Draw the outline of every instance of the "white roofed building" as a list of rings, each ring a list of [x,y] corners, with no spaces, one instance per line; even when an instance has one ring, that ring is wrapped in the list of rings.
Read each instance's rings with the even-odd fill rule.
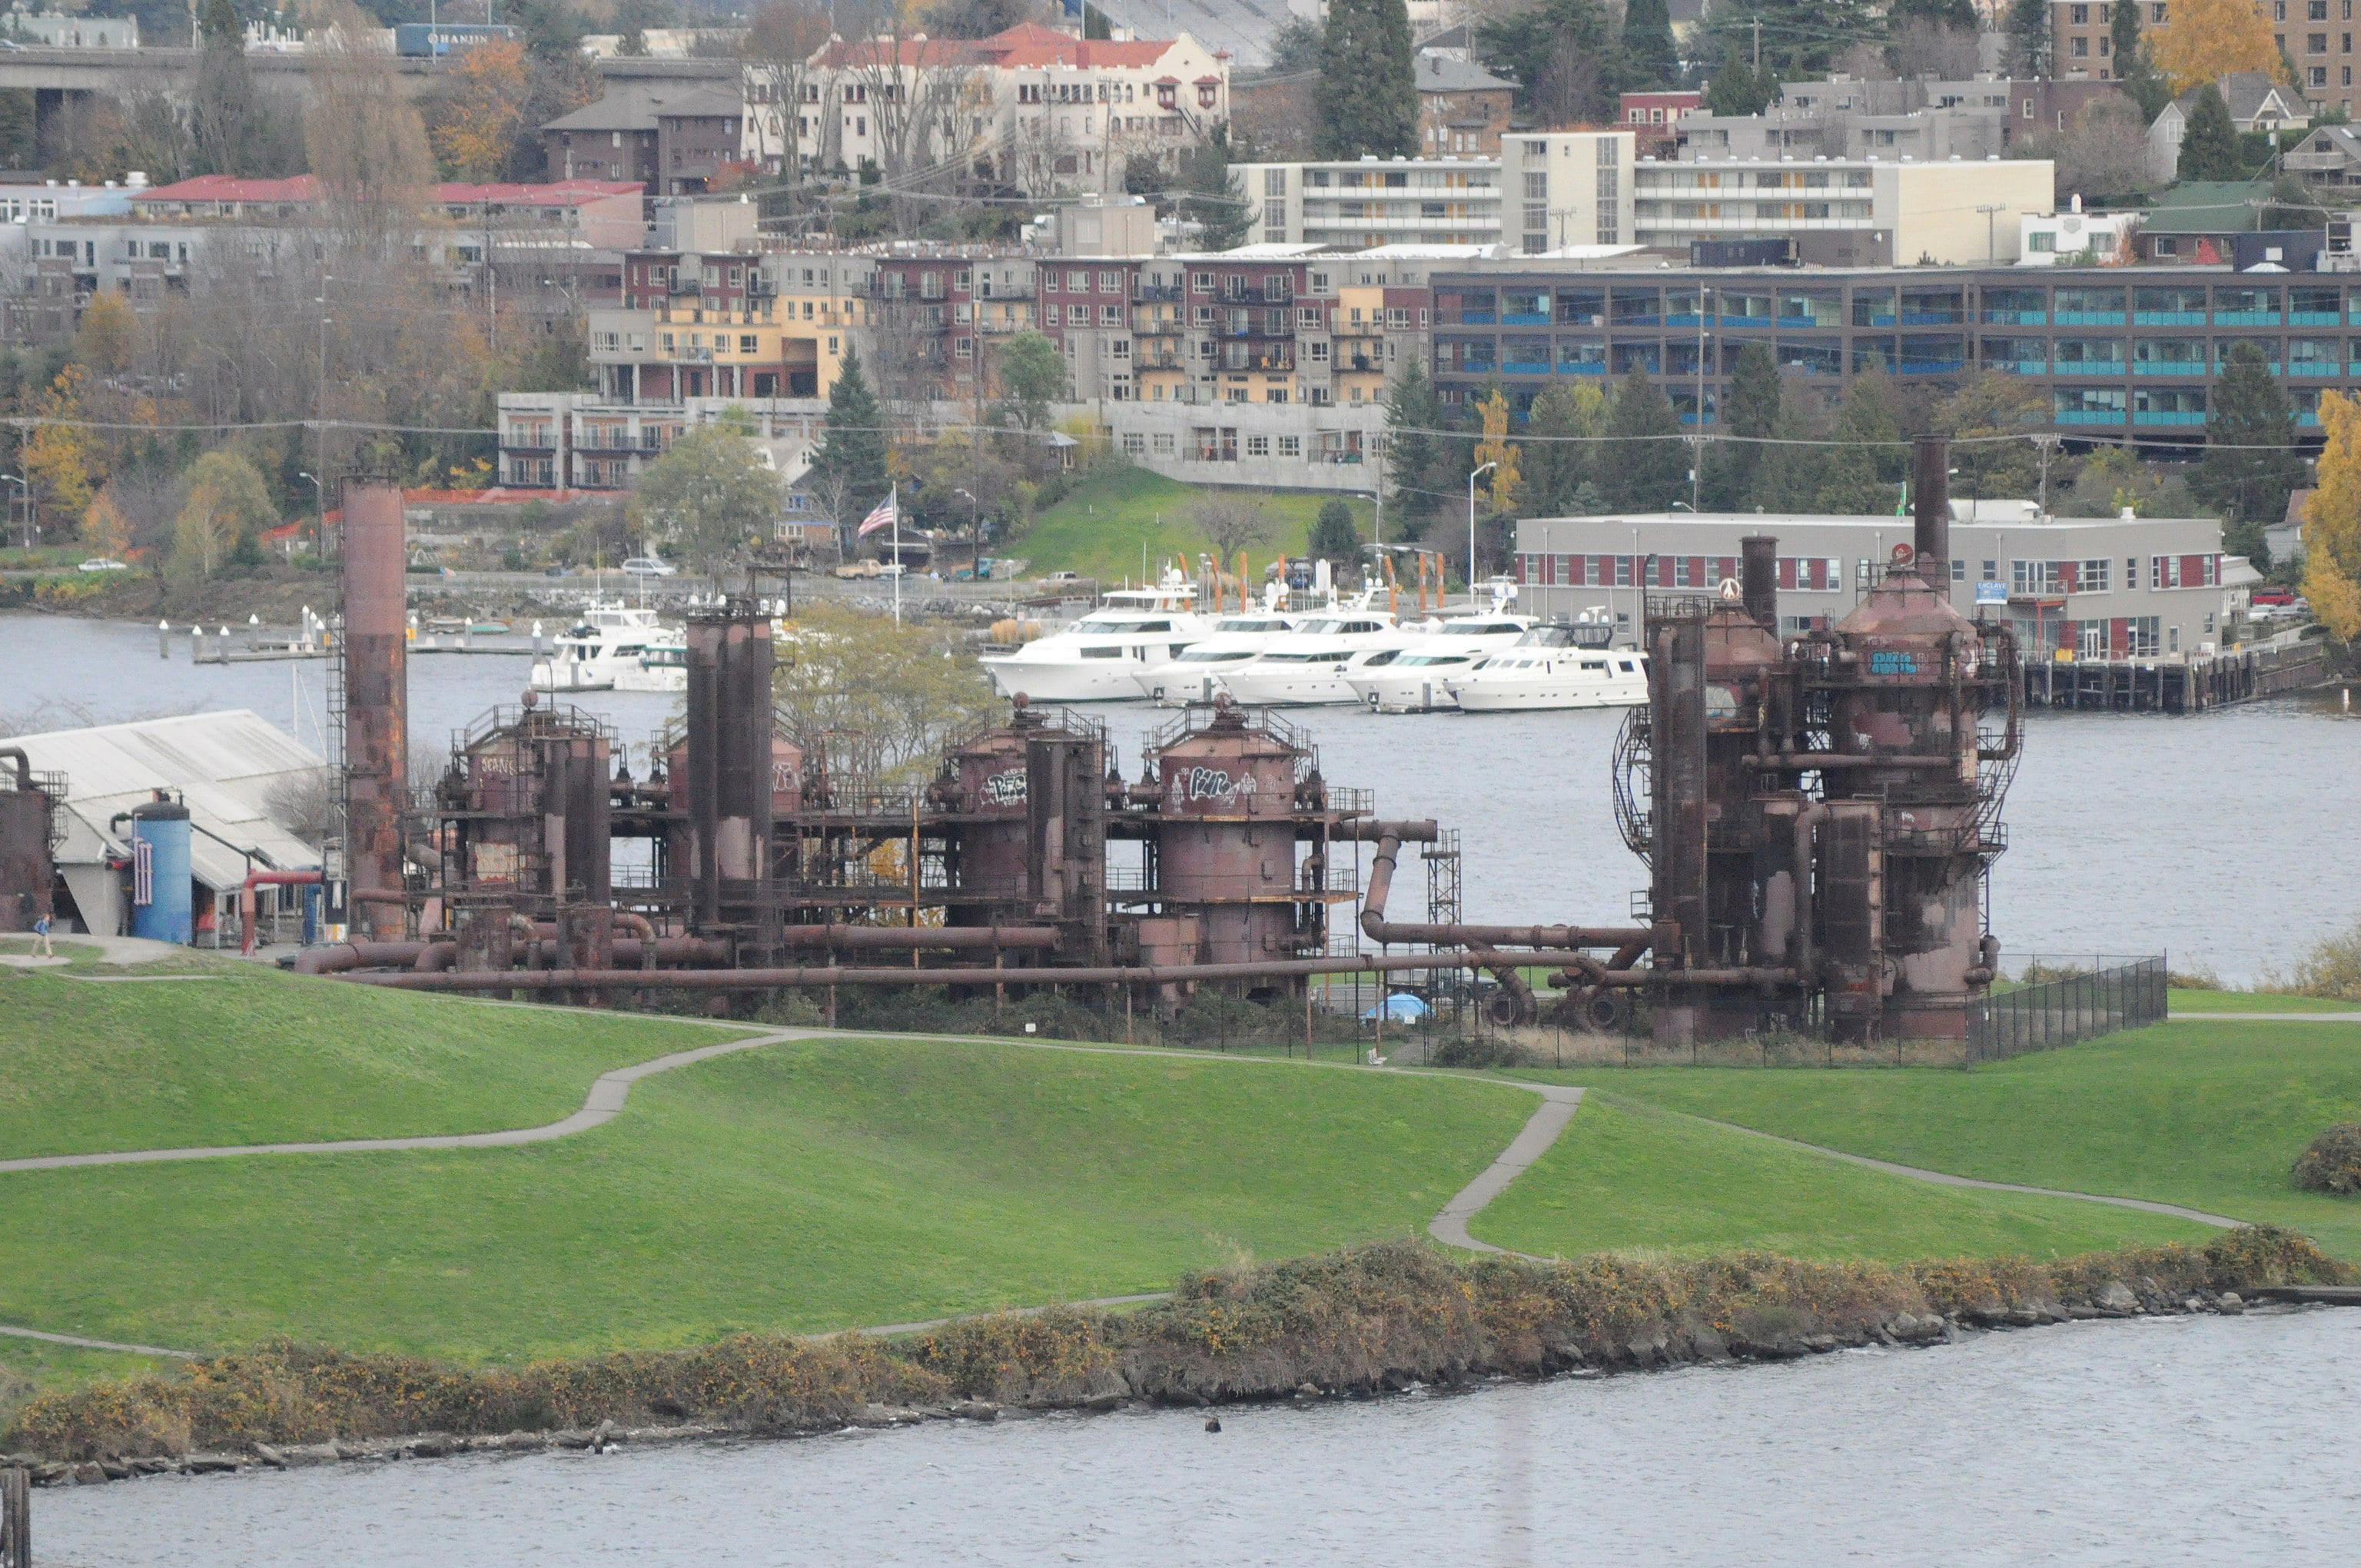
[[[297,834],[291,798],[319,788],[324,759],[250,710],[238,709],[20,736],[5,743],[24,749],[34,770],[64,774],[68,792],[60,813],[62,834],[56,859],[81,929],[108,936],[126,931],[127,824],[118,818],[166,790],[189,809],[192,825],[191,861],[200,939],[232,910],[249,871],[309,869],[320,865],[320,849]]]

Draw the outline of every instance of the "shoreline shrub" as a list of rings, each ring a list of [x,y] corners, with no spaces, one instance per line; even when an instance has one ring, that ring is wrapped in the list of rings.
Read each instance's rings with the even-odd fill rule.
[[[2323,1131],[2296,1161],[2291,1171],[2294,1183],[2301,1190],[2349,1196],[2361,1192],[2361,1124],[2342,1124]]]

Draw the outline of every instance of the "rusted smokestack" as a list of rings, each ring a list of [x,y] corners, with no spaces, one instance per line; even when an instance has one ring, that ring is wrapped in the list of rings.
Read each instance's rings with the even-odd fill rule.
[[[1915,549],[1919,570],[1927,582],[1948,585],[1949,577],[1948,440],[1938,434],[1922,434],[1916,439],[1914,456]]]
[[[693,611],[686,623],[686,793],[694,842],[695,914],[699,930],[709,932],[762,902],[768,872],[772,799],[774,652],[769,616],[750,600],[733,596],[723,607]]]
[[[1741,539],[1741,602],[1748,614],[1768,628],[1776,630],[1777,599],[1776,537],[1751,534]]]
[[[408,801],[407,780],[405,535],[401,492],[390,481],[349,480],[345,490],[343,556],[344,635],[342,671],[345,691],[344,751],[347,805],[346,840],[350,890],[355,894],[402,888],[403,819]],[[372,938],[391,939],[404,935],[405,913],[400,905],[355,900],[355,920]]]

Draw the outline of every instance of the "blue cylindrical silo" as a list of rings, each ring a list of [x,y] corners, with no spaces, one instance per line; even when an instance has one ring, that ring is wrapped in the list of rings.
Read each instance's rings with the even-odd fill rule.
[[[192,942],[192,828],[189,810],[178,802],[159,797],[131,811],[134,846],[133,936],[183,945]]]

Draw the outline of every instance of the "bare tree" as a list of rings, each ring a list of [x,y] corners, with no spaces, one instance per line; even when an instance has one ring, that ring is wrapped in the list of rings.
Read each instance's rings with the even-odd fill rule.
[[[1242,496],[1215,492],[1192,504],[1183,515],[1187,523],[1204,535],[1223,561],[1234,558],[1237,553],[1268,538],[1274,521],[1261,505]]]
[[[1904,80],[1930,75],[1941,80],[1964,80],[1973,76],[1981,65],[1976,34],[1922,18],[1904,22],[1893,32],[1890,53],[1894,72]]]
[[[798,184],[805,159],[819,160],[830,111],[818,103],[811,60],[829,40],[829,13],[813,0],[770,0],[752,14],[741,48],[757,161],[776,158],[783,183]],[[804,122],[808,117],[822,123],[810,128],[821,136],[807,136]]]
[[[2152,174],[2147,127],[2136,105],[2125,99],[2102,99],[2084,105],[2065,131],[2026,140],[2019,151],[2022,157],[2053,159],[2055,165],[2055,200],[2062,205],[2076,194],[2090,198],[2126,195],[2152,190],[2158,182]]]

